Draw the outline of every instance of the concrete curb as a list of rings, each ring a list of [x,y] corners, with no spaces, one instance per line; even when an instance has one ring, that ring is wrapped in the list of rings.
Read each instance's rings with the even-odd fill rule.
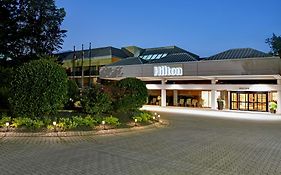
[[[166,120],[161,123],[157,122],[156,122],[152,124],[144,126],[138,126],[130,128],[110,129],[101,130],[85,131],[76,131],[56,132],[35,132],[37,133],[31,132],[0,132],[0,138],[7,137],[66,137],[85,136],[104,135],[118,134],[120,133],[135,132],[150,129],[162,128],[167,126],[170,124]]]

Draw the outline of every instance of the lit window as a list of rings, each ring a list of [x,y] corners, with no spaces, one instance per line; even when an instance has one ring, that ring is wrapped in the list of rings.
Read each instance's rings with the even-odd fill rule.
[[[143,59],[147,59],[148,55],[144,55],[146,56],[143,56]]]
[[[156,58],[154,59],[160,59],[162,56],[162,54],[158,54]]]
[[[157,54],[154,54],[151,58],[153,61],[157,56]]]
[[[154,55],[148,55],[146,59],[148,60],[152,58],[151,57]]]
[[[164,53],[161,58],[165,57],[166,55],[167,57],[167,53]]]

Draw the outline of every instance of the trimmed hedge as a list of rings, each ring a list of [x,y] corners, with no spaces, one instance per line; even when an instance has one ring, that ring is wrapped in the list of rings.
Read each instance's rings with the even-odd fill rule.
[[[111,112],[112,108],[111,103],[112,105],[112,101],[109,95],[103,91],[102,87],[97,85],[96,84],[93,88],[84,90],[81,102],[82,106],[84,112],[91,114],[98,114],[107,113]]]
[[[56,113],[57,109],[61,108],[66,100],[67,92],[67,76],[64,69],[59,65],[50,60],[43,59],[39,60],[35,60],[25,64],[15,70],[14,75],[12,79],[11,86],[11,94],[9,100],[11,106],[12,112],[15,116],[21,116],[40,117],[52,113]]]
[[[142,81],[136,78],[126,78],[121,80],[116,83],[116,86],[118,89],[115,101],[114,102],[114,106],[116,111],[125,112],[129,112],[129,113],[137,110],[144,105],[147,101],[148,96],[148,92],[146,86],[146,84]]]

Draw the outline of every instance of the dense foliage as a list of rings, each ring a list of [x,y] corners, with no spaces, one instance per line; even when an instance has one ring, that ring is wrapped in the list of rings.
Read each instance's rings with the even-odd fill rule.
[[[77,81],[72,80],[68,80],[67,85],[67,100],[65,105],[65,109],[75,109],[75,104],[78,100],[79,101],[80,94],[78,93],[80,93],[79,88],[76,82]]]
[[[111,106],[112,102],[110,96],[106,93],[103,90],[101,86],[95,85],[93,88],[84,90],[81,102],[83,109],[84,112],[91,114],[97,114],[108,113],[110,112],[112,108]]]
[[[0,66],[0,109],[7,109],[9,105],[8,104],[9,85],[13,71],[12,72],[12,68],[4,67]]]
[[[271,49],[272,54],[276,56],[279,56],[281,59],[281,36],[277,36],[273,33],[272,37],[271,38],[267,38],[266,41],[267,45],[268,43]]]
[[[65,12],[63,8],[57,8],[55,4],[54,0],[1,0],[0,3],[0,57],[2,56],[5,60],[9,58],[13,60],[13,61],[22,62],[33,59],[37,59],[43,55],[49,55],[53,52],[61,48],[66,31],[59,29],[62,23],[65,16]]]
[[[29,62],[18,68],[14,73],[11,84],[11,96],[9,100],[13,114],[17,116],[41,117],[46,114],[55,113],[62,105],[65,102],[67,93],[67,76],[63,68],[59,65],[49,60],[42,59]]]
[[[148,92],[146,86],[146,84],[140,80],[135,78],[126,78],[121,80],[116,83],[116,88],[117,86],[118,90],[116,93],[116,98],[114,102],[115,109],[118,111],[125,112],[131,112],[137,110],[145,104],[147,100],[148,96]]]

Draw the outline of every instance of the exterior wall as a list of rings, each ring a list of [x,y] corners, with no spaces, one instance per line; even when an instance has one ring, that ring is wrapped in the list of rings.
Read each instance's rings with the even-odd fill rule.
[[[105,78],[140,77],[153,77],[153,67],[156,66],[166,65],[169,66],[178,65],[182,65],[183,69],[183,76],[205,76],[228,75],[267,75],[280,74],[280,70],[281,62],[280,58],[274,57],[270,57],[268,58],[261,58],[229,60],[218,60],[202,61],[179,63],[153,64],[132,65],[120,66],[109,66],[105,67],[100,70],[100,74],[101,78]]]

